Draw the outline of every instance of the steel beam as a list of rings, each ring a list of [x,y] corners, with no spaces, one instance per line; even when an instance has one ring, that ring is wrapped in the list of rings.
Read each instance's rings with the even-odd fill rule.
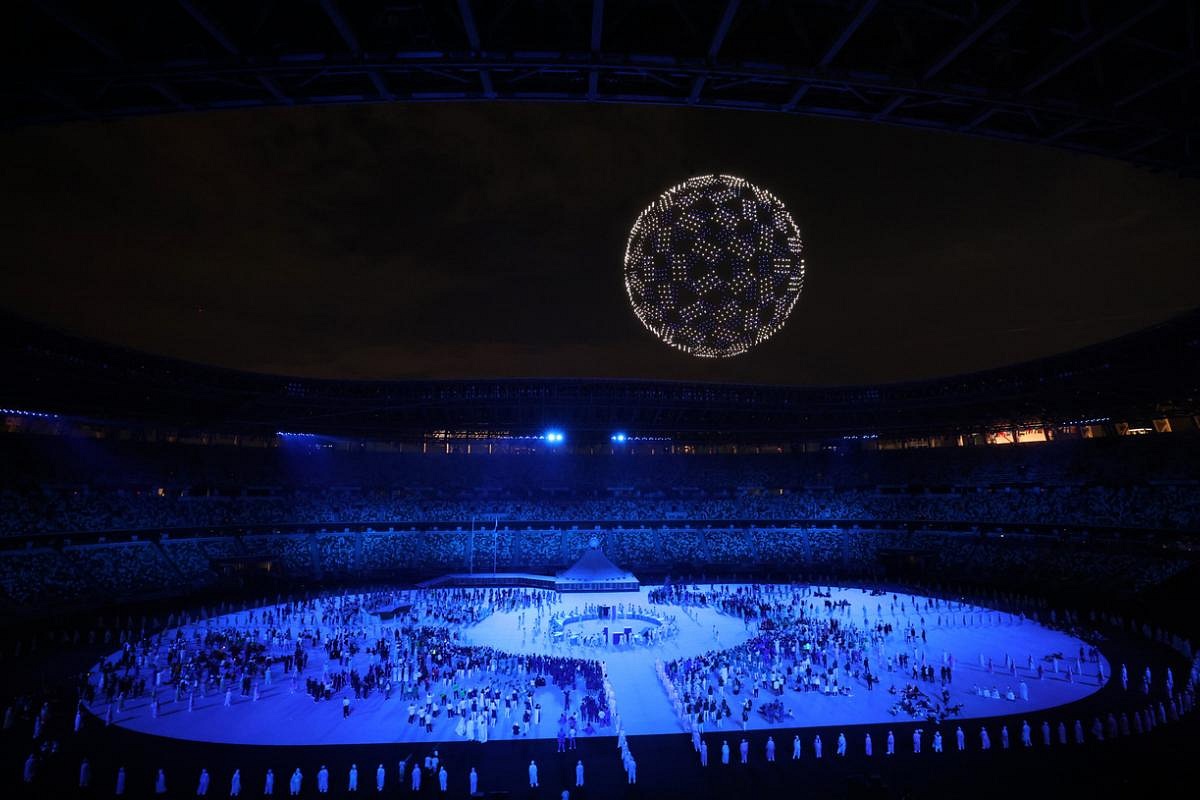
[[[805,82],[800,85],[793,93],[787,102],[781,106],[781,110],[785,112],[791,112],[797,107],[807,93],[812,84]]]
[[[183,99],[172,87],[161,81],[150,84],[152,88],[174,105],[181,110],[193,110],[194,106]]]
[[[957,129],[961,132],[967,133],[974,130],[992,117],[1000,109],[994,107],[990,107],[985,109],[963,125]]]
[[[1085,37],[1083,42],[1030,80],[1019,90],[1019,94],[1027,94],[1043,84],[1070,66],[1124,33],[1146,17],[1160,9],[1167,0],[1148,0],[1139,10],[1121,22],[1091,36]]]
[[[884,107],[872,117],[873,121],[880,121],[887,117],[902,105],[908,99],[908,95],[897,95],[890,100]]]
[[[706,56],[711,60],[716,58],[727,36],[739,8],[740,0],[728,0],[725,9],[712,37]]]
[[[41,82],[33,84],[37,93],[81,118],[93,120],[96,116],[86,109],[72,97],[53,87]]]
[[[193,0],[177,0],[178,3],[189,16],[198,24],[228,53],[232,55],[240,55],[239,49],[233,41],[216,22],[209,17]]]
[[[838,38],[828,48],[818,63],[818,67],[825,68],[830,64],[856,31],[865,21],[877,4],[877,0],[864,0],[854,17],[842,31]],[[804,82],[797,88],[787,102],[780,107],[783,112],[790,112],[794,111],[811,87],[811,82]]]
[[[821,68],[829,66],[854,34],[867,19],[878,4],[878,0],[863,0],[857,12],[838,37],[827,50],[818,63]]]
[[[1052,144],[1088,126],[1088,120],[1077,120],[1038,140],[1039,143],[1045,145]]]
[[[379,96],[386,101],[391,101],[396,98],[388,86],[382,75],[377,70],[370,70],[367,74]]]
[[[472,8],[469,0],[457,0],[457,4],[461,21],[471,50],[477,53],[480,49],[480,40]]]
[[[604,28],[604,0],[592,0],[592,37],[589,38],[592,45],[592,58],[595,59],[600,53],[600,44]],[[596,96],[600,94],[600,73],[595,71],[595,66],[588,73],[588,100],[595,100]]]
[[[1121,151],[1120,152],[1121,157],[1128,158],[1132,157],[1151,146],[1170,137],[1170,132],[1156,132],[1142,139]]]
[[[592,53],[598,53],[601,48],[604,12],[604,0],[593,0],[592,5],[590,36],[590,49]]]
[[[284,92],[273,77],[259,73],[255,78],[276,100],[282,104],[290,106],[295,104],[294,100]]]
[[[457,0],[459,14],[471,51],[477,56],[480,52],[480,39],[470,0]],[[495,97],[496,94],[490,73],[487,69],[479,69],[479,79],[484,96],[490,98]]]
[[[600,102],[678,106],[688,104],[691,83],[703,76],[708,86],[724,86],[719,98],[702,93],[695,104],[702,107],[796,113],[950,131],[1023,142],[1047,144],[1192,173],[1199,166],[1186,138],[1186,115],[1157,113],[1156,105],[1135,114],[1106,106],[1078,107],[1034,95],[1022,97],[983,85],[933,84],[884,74],[826,71],[752,62],[683,63],[667,57],[653,59],[626,53],[590,52],[525,53],[501,50],[477,53],[417,51],[380,54],[258,57],[245,52],[237,59],[213,47],[212,57],[168,64],[147,62],[58,68],[53,80],[23,73],[7,78],[9,95],[52,98],[38,88],[38,82],[51,85],[62,97],[89,99],[73,103],[41,102],[33,114],[18,118],[11,111],[6,124],[59,122],[84,116],[70,106],[83,106],[96,118],[176,112],[189,106],[185,98],[205,96],[204,108],[234,108],[258,105],[327,104],[377,102],[388,97],[386,81],[372,90],[365,82],[384,77],[405,83],[404,102],[476,101],[496,97],[488,81],[497,74],[526,77],[520,84],[510,77],[502,93],[505,100],[552,102]],[[109,86],[160,87],[161,102],[133,104],[105,92]],[[985,125],[996,114],[1054,121],[1055,129]],[[1135,147],[1148,134],[1161,132],[1182,144],[1179,148]],[[1090,140],[1070,135],[1086,127],[1116,134]],[[346,89],[345,80],[361,77],[363,90]],[[246,97],[246,86],[261,90],[257,97]],[[229,87],[228,94],[213,94],[212,87]],[[594,91],[602,77],[607,94]]]
[[[1019,5],[1020,0],[1008,0],[971,31],[961,40],[927,68],[922,76],[922,80],[930,80],[976,42]]]
[[[116,45],[105,37],[93,30],[81,19],[70,11],[62,7],[57,0],[33,0],[34,6],[82,39],[111,61],[121,61],[121,55]]]
[[[319,0],[321,7],[338,32],[351,53],[357,56],[361,53],[361,48],[352,28],[342,13],[335,0]]]
[[[342,13],[335,0],[320,0],[320,5],[349,49],[350,53],[356,57],[362,56],[362,49],[351,25]],[[389,101],[396,99],[382,76],[377,70],[370,69],[366,74],[380,98]]]
[[[1188,63],[1178,66],[1156,79],[1138,88],[1114,101],[1114,106],[1120,108],[1173,81],[1188,74],[1200,66],[1200,61],[1194,60]]]
[[[301,61],[280,59],[270,64],[231,64],[217,59],[171,67],[140,65],[106,71],[93,68],[69,76],[77,84],[99,88],[116,81],[142,83],[163,80],[180,87],[192,82],[235,82],[243,75],[298,78],[310,85],[326,76],[364,75],[372,71],[418,76],[425,73],[468,83],[482,70],[516,72],[531,80],[540,75],[574,75],[581,79],[593,68],[617,81],[626,80],[626,92],[613,95],[612,100],[681,102],[687,96],[670,93],[651,97],[644,86],[646,80],[655,80],[670,89],[678,89],[681,78],[705,77],[728,86],[743,84],[759,87],[770,84],[797,87],[792,96],[797,105],[809,88],[825,85],[859,97],[909,95],[912,108],[971,107],[1000,111],[1083,117],[1105,123],[1146,126],[1145,115],[1128,115],[1101,108],[1065,108],[1055,101],[1016,97],[979,86],[948,86],[928,87],[878,74],[840,74],[836,76],[766,64],[715,66],[680,66],[668,61],[655,65],[626,54],[604,54],[589,63],[588,53],[520,54],[493,52],[479,58],[450,54],[434,59],[423,52],[341,61],[323,55]],[[427,91],[415,90],[413,100],[469,98],[470,92],[450,92],[432,87]],[[550,99],[584,99],[585,92],[541,91]],[[763,100],[736,99],[740,105],[780,109],[781,104]],[[532,97],[540,93],[535,88],[518,95]]]
[[[741,0],[728,0],[724,11],[713,34],[707,54],[707,58],[710,62],[716,58],[728,33],[738,9]],[[694,79],[688,102],[694,104],[698,100],[707,79],[703,74]]]

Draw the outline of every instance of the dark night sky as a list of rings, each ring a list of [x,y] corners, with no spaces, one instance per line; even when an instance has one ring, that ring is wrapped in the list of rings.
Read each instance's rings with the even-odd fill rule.
[[[742,113],[647,108],[486,104],[346,107],[217,113],[23,130],[0,136],[5,168],[0,193],[5,249],[2,306],[53,326],[141,349],[235,368],[323,377],[593,376],[825,384],[905,380],[992,367],[1073,348],[1145,326],[1200,304],[1200,181],[1150,174],[1119,163],[1045,149],[871,125]],[[715,361],[691,358],[658,342],[634,317],[624,293],[621,262],[626,234],[638,212],[661,191],[688,176],[712,172],[735,173],[769,189],[787,204],[806,238],[807,284],[790,322],[776,337],[745,356]]]

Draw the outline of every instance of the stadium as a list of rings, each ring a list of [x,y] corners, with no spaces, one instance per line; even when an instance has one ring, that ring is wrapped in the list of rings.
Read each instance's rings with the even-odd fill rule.
[[[33,0],[14,10],[9,46],[25,63],[5,77],[2,142],[14,165],[2,191],[12,268],[0,308],[0,705],[4,706],[0,784],[14,797],[336,796],[581,798],[1175,796],[1187,791],[1197,750],[1195,616],[1200,500],[1200,314],[1195,137],[1199,12],[1190,2],[1108,4],[837,2],[207,2],[92,4]]]

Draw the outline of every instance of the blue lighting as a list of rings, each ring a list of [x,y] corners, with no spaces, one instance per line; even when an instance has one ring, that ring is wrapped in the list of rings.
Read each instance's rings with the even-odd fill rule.
[[[562,444],[565,440],[565,436],[561,431],[553,430],[548,430],[544,435],[544,440],[549,444]]]
[[[58,415],[53,413],[16,409],[0,408],[0,415],[10,416],[38,418],[57,419]]]
[[[309,433],[301,433],[277,431],[276,435],[281,438],[304,439],[315,439],[317,435]]]
[[[613,434],[610,438],[611,441],[615,443],[622,444],[626,442],[628,437],[624,432],[618,432]]]

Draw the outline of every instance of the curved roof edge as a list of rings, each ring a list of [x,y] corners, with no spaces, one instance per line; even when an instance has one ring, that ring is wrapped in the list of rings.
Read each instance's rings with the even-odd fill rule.
[[[224,430],[292,430],[351,435],[442,430],[539,430],[546,424],[570,425],[573,430],[612,430],[615,424],[646,432],[772,431],[780,434],[896,431],[937,428],[953,429],[1027,418],[1063,420],[1119,414],[1146,417],[1200,415],[1200,308],[1147,328],[1079,349],[1014,365],[935,379],[863,386],[800,386],[613,379],[533,378],[377,381],[314,379],[244,372],[154,355],[57,331],[13,314],[0,314],[0,344],[8,379],[0,394],[2,406],[113,420],[136,420]]]

